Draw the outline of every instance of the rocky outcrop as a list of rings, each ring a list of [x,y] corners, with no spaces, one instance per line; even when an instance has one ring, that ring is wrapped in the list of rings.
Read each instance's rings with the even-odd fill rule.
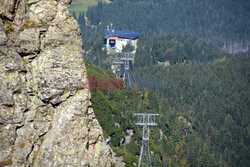
[[[119,166],[124,166],[120,159],[117,159],[109,146],[105,144],[101,127],[95,117],[90,100],[90,93],[86,86],[86,71],[82,56],[82,44],[80,31],[77,23],[71,16],[67,10],[71,0],[0,0],[0,166],[111,166],[111,162]]]

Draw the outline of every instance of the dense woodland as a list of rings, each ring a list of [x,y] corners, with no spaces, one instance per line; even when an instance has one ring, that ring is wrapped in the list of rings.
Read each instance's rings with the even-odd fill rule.
[[[197,166],[247,166],[249,163],[249,113],[248,109],[249,99],[249,90],[248,71],[250,63],[249,59],[245,54],[232,57],[225,57],[204,63],[193,63],[173,65],[167,68],[150,66],[133,71],[133,77],[157,79],[160,78],[163,80],[163,88],[159,90],[157,89],[150,89],[138,90],[134,89],[118,90],[91,90],[92,96],[92,101],[95,113],[104,131],[105,137],[111,136],[110,144],[119,155],[125,155],[124,161],[130,166],[137,161],[136,155],[139,156],[139,152],[141,131],[134,126],[134,121],[133,113],[147,111],[161,114],[158,122],[159,126],[152,129],[151,136],[150,145],[153,152],[153,166],[160,166]],[[88,76],[105,79],[113,77],[110,70],[105,71],[87,62]],[[132,140],[129,144],[120,144],[124,136],[128,135],[126,129],[133,129],[134,133]],[[114,124],[118,123],[120,127]]]
[[[209,151],[210,155],[208,154],[209,160],[213,160],[223,166],[247,166],[249,163],[249,114],[249,68],[250,62],[246,55],[241,55],[232,57],[225,57],[204,63],[174,65],[166,68],[160,67],[146,67],[135,71],[133,76],[145,78],[162,78],[165,82],[162,90],[153,90],[149,91],[151,104],[150,108],[157,110],[165,118],[169,121],[168,123],[171,130],[165,134],[172,134],[177,142],[176,144],[180,144],[181,140],[187,142],[190,134],[197,134],[196,142],[192,141],[197,144],[202,140]],[[200,159],[192,160],[197,153],[195,150],[189,158],[190,152],[189,147],[191,143],[185,143],[183,146],[183,157],[186,157],[190,166],[205,166],[196,164]],[[190,127],[182,125],[178,121],[190,122],[192,127],[192,131],[189,131]],[[183,119],[177,119],[183,117]]]
[[[173,33],[186,33],[201,37],[207,40],[209,40],[221,46],[225,43],[231,41],[239,41],[250,40],[250,28],[249,18],[250,16],[250,1],[242,0],[177,0],[117,0],[113,3],[109,4],[98,3],[98,5],[94,7],[90,7],[87,12],[87,17],[90,24],[102,29],[111,23],[118,29],[130,30],[137,32],[143,32],[153,34],[161,31],[165,31]]]
[[[221,50],[221,44],[226,41],[234,40],[239,41],[249,40],[249,1],[200,0],[181,0],[177,1],[169,0],[118,0],[108,4],[99,3],[94,7],[90,7],[86,16],[82,12],[77,18],[82,32],[85,63],[87,67],[88,76],[101,79],[114,78],[110,69],[110,60],[115,54],[108,54],[104,48],[104,35],[103,30],[111,21],[118,29],[129,30],[143,33],[139,40],[131,71],[131,76],[138,79],[149,79],[162,80],[163,86],[159,89],[137,89],[141,87],[137,84],[135,89],[125,89],[121,90],[115,89],[91,89],[93,107],[97,118],[103,128],[105,139],[110,139],[109,143],[118,156],[123,156],[123,160],[129,167],[138,162],[139,151],[141,144],[141,130],[135,126],[133,112],[146,112],[159,113],[158,126],[150,130],[150,145],[153,167],[165,166],[248,166],[250,162],[250,128],[249,99],[250,95],[249,82],[250,52],[237,54],[230,54]],[[131,142],[127,144],[123,139],[132,128],[133,134]],[[167,67],[159,66],[157,62],[167,62],[171,63]]]

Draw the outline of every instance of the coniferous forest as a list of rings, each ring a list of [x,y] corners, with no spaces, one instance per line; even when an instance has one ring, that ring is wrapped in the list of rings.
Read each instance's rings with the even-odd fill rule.
[[[138,158],[140,150],[142,130],[135,126],[133,113],[142,112],[159,113],[157,120],[158,126],[151,129],[150,134],[150,145],[152,161],[152,166],[158,167],[163,166],[212,166],[250,166],[250,116],[249,112],[250,96],[249,82],[250,52],[232,54],[223,49],[224,45],[231,42],[240,43],[239,48],[245,48],[250,38],[249,26],[250,2],[242,0],[236,1],[228,0],[117,0],[107,4],[99,3],[93,7],[89,7],[87,13],[80,13],[77,19],[82,32],[84,55],[88,76],[101,79],[114,78],[110,68],[110,59],[115,53],[107,54],[104,43],[104,28],[112,22],[116,29],[135,31],[143,34],[138,41],[138,45],[131,68],[131,77],[148,80],[161,80],[162,86],[158,88],[146,88],[140,89],[140,85],[136,82],[134,88],[120,90],[116,89],[91,89],[93,107],[97,118],[104,132],[104,136],[108,141],[117,156],[122,156],[126,166],[133,166],[138,163]],[[133,133],[130,142],[124,141],[125,137],[130,135],[132,129]],[[158,62],[169,62],[169,66],[161,66]]]
[[[113,23],[115,28],[139,32],[144,32],[152,34],[157,33],[161,31],[165,31],[173,33],[186,33],[194,35],[213,42],[221,46],[226,43],[234,41],[246,41],[250,39],[249,33],[249,25],[250,9],[249,11],[250,1],[240,0],[237,1],[231,0],[175,0],[118,0],[113,3],[109,4],[98,3],[97,7],[90,7],[88,10],[86,15],[90,24],[94,25],[102,29],[106,27],[108,24]]]

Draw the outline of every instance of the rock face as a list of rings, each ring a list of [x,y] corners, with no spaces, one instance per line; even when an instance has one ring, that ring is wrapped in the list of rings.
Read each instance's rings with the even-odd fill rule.
[[[95,117],[90,100],[90,92],[86,88],[86,71],[82,56],[82,44],[80,31],[77,23],[69,13],[67,8],[72,0],[0,0],[0,166],[101,166],[111,166],[111,162],[117,166],[124,166],[120,159],[116,158],[109,146],[105,144],[101,127]]]

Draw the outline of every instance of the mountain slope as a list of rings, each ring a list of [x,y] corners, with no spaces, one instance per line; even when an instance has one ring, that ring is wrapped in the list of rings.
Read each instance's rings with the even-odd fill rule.
[[[136,90],[91,90],[93,106],[97,117],[104,131],[105,137],[111,136],[110,144],[118,155],[126,155],[126,160],[127,166],[133,162],[137,162],[136,158],[139,154],[141,131],[134,126],[134,121],[133,112],[147,112],[160,113],[160,117],[157,121],[159,125],[151,130],[150,148],[153,152],[152,156],[153,162],[153,166],[179,165],[202,166],[246,166],[249,162],[249,117],[248,104],[249,86],[248,75],[250,60],[244,55],[233,57],[226,57],[203,63],[191,64],[193,63],[175,65],[165,68],[152,66],[136,69],[132,73],[133,77],[139,79],[162,79],[163,85],[160,90],[150,89],[147,88],[140,91]],[[87,70],[90,76],[113,78],[108,72],[87,63]],[[120,142],[130,128],[134,132],[131,143],[126,144],[126,140],[122,145]],[[116,127],[115,123],[118,123],[120,127]]]
[[[100,1],[106,3],[110,2],[107,0],[73,0],[69,8],[69,10],[72,14],[74,11],[77,16],[80,12],[82,12],[86,13],[88,9],[88,7],[98,5],[96,4]]]
[[[169,32],[180,33],[188,33],[211,41],[223,47],[224,44],[228,45],[232,42],[238,42],[243,48],[248,46],[247,41],[250,41],[249,30],[250,5],[249,1],[239,0],[240,1],[226,0],[180,0],[136,0],[132,1],[122,0],[118,0],[110,4],[103,4],[99,3],[96,7],[90,7],[87,13],[87,17],[91,24],[98,26],[102,29],[111,23],[118,29],[131,30],[137,32],[143,32],[152,33],[161,31],[161,30]]]
[[[189,128],[187,125],[179,129],[180,125],[178,118],[186,124],[189,122],[195,134],[201,138],[196,138],[196,143],[182,144],[182,153],[180,156],[186,157],[189,165],[194,166],[205,166],[200,158],[196,159],[192,152],[193,144],[197,146],[201,139],[209,150],[211,158],[223,166],[247,166],[249,163],[249,153],[250,147],[249,142],[250,138],[249,129],[249,124],[250,120],[249,115],[249,73],[250,61],[247,55],[239,55],[234,57],[226,57],[205,63],[174,65],[166,68],[160,67],[146,67],[139,69],[134,69],[133,76],[144,78],[161,78],[164,84],[162,89],[149,91],[150,97],[149,101],[152,101],[150,108],[156,109],[164,118],[168,120],[169,132],[165,135],[170,136],[178,143],[182,141],[187,142],[190,134]],[[159,147],[167,147],[169,141]],[[172,145],[177,146],[177,144]]]

